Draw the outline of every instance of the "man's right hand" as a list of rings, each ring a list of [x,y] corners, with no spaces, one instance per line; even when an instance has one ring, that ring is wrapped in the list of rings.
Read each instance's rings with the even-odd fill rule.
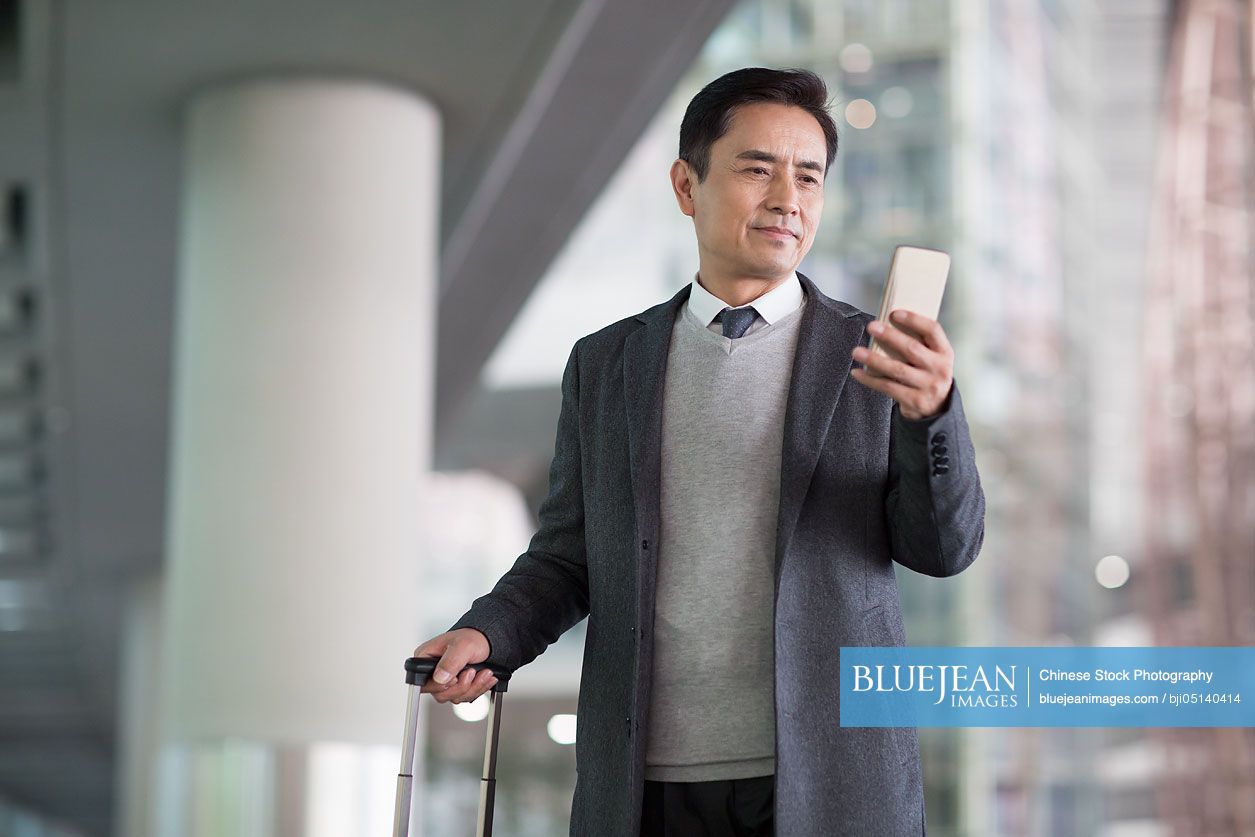
[[[427,681],[420,691],[431,694],[438,703],[459,703],[472,701],[488,691],[497,681],[489,669],[478,671],[466,667],[470,664],[484,662],[490,654],[490,644],[485,635],[475,628],[462,628],[436,636],[416,648],[412,656],[423,658],[440,658],[432,677]]]

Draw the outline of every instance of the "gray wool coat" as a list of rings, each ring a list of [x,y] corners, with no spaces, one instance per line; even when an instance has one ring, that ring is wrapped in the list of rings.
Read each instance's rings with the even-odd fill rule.
[[[776,834],[785,835],[921,835],[925,820],[919,744],[915,728],[841,728],[839,724],[839,647],[906,644],[893,562],[932,577],[952,576],[972,564],[983,541],[985,504],[957,386],[939,415],[920,421],[905,420],[891,399],[849,379],[854,346],[867,343],[870,315],[824,294],[799,272],[806,296],[786,409],[775,561]],[[660,448],[663,384],[672,325],[691,288],[687,285],[669,300],[579,339],[567,362],[548,494],[539,510],[539,529],[511,569],[453,627],[477,627],[491,642],[491,661],[515,670],[534,659],[577,621],[589,617],[578,706],[577,779],[572,806],[571,835],[639,835],[653,646],[652,635],[660,518]]]

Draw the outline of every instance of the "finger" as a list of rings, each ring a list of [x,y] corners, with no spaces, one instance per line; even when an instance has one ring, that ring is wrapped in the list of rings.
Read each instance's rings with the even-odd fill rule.
[[[432,677],[437,683],[444,685],[453,685],[456,678],[466,667],[469,661],[469,655],[463,646],[456,642],[450,642],[437,665]]]
[[[444,653],[447,647],[442,637],[438,637],[417,647],[412,656],[421,659],[439,659]],[[430,675],[425,680],[419,692],[423,693],[433,693],[440,690],[444,687],[435,682]]]
[[[871,375],[861,368],[853,368],[850,373],[851,377],[863,385],[867,387],[883,394],[888,395],[882,385],[882,380],[878,377]]]
[[[448,684],[438,685],[432,693],[438,703],[459,703],[465,696],[467,686],[475,673],[473,669],[467,669],[454,678]]]
[[[447,694],[451,688],[455,688],[457,681],[455,679],[446,684],[441,684],[437,683],[429,675],[419,692],[436,695],[441,694]]]
[[[928,406],[933,403],[930,399],[929,390],[907,387],[888,379],[879,379],[869,375],[863,370],[854,369],[850,372],[858,381],[888,396],[897,402],[904,418],[916,419],[934,415],[937,411],[936,406]]]
[[[926,385],[931,372],[907,364],[902,361],[873,352],[865,347],[859,346],[853,352],[854,359],[865,364],[876,373],[882,376],[893,379],[913,388],[921,388]]]
[[[909,401],[911,394],[917,391],[885,378],[878,378],[868,374],[864,369],[852,369],[851,374],[857,381],[870,388],[886,395],[901,403],[904,398]]]
[[[930,370],[938,368],[944,361],[944,357],[930,349],[920,338],[893,325],[879,322],[879,328],[871,328],[872,324],[868,326],[874,335],[878,345],[886,349],[892,356],[913,366]]]
[[[479,673],[475,669],[467,668],[458,677],[457,685],[454,690],[453,703],[463,703],[471,700],[476,696],[475,691],[474,683]]]
[[[486,669],[479,672],[474,679],[469,699],[474,700],[486,693],[497,683],[496,679],[492,674],[491,670]]]
[[[938,321],[905,309],[894,309],[889,316],[892,324],[907,331],[921,340],[932,350],[944,354],[953,351],[948,338]]]

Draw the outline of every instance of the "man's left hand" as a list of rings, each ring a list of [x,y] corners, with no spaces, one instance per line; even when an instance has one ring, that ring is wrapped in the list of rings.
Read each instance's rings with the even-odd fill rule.
[[[858,367],[850,372],[858,382],[895,399],[904,418],[914,420],[929,418],[940,412],[949,394],[953,380],[953,350],[941,326],[937,321],[903,309],[895,309],[890,315],[891,325],[877,320],[869,323],[868,330],[889,355],[874,354],[861,345],[853,350],[853,358],[878,373],[879,378]]]

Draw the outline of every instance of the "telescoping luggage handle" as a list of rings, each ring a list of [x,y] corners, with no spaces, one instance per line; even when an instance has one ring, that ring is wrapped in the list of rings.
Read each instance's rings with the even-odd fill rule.
[[[439,660],[435,658],[408,658],[405,663],[405,680],[408,685],[408,696],[400,768],[398,775],[394,820],[394,837],[408,837],[412,792],[419,701],[422,687],[434,671]],[[489,710],[487,718],[487,733],[478,818],[476,834],[480,837],[491,837],[495,791],[496,753],[498,744],[501,706],[511,674],[508,670],[485,663],[476,663],[467,667],[477,670],[490,669],[498,681],[489,691]]]

